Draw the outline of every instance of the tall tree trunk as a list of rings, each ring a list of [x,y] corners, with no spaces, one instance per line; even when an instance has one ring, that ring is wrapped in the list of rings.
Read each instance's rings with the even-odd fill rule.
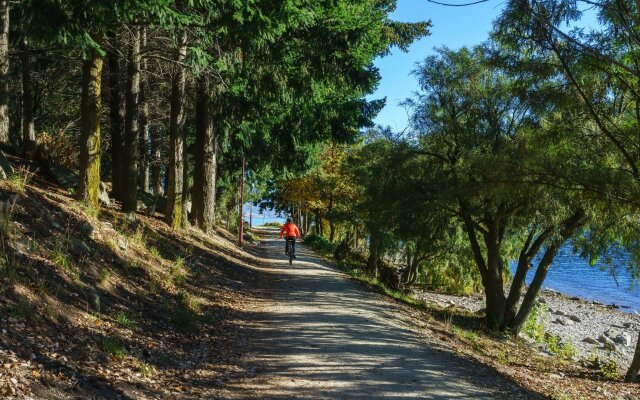
[[[122,201],[123,185],[123,159],[124,146],[123,139],[123,130],[124,110],[121,92],[120,81],[120,62],[117,50],[119,46],[116,32],[110,36],[111,48],[113,49],[108,56],[109,84],[109,99],[111,134],[112,190],[112,195],[117,201]]]
[[[79,167],[79,178],[77,194],[77,198],[96,212],[99,208],[100,170],[100,123],[102,106],[101,101],[101,79],[103,63],[102,57],[96,52],[92,52],[91,57],[83,62],[81,112],[81,125]]]
[[[211,105],[211,94],[207,78],[202,78],[198,84],[196,111],[196,134],[194,170],[193,207],[198,227],[206,233],[212,233],[215,224],[216,178],[217,156],[217,133],[214,128],[213,123]]]
[[[161,131],[158,126],[150,127],[151,145],[151,183],[153,194],[156,196],[160,196],[164,193],[161,176],[162,166],[162,158],[161,154],[162,142],[162,136]]]
[[[329,224],[329,241],[333,243],[335,236],[335,225],[333,221],[333,215],[331,215],[333,210],[333,193],[330,193],[329,198],[328,212]],[[333,154],[333,149],[332,152]]]
[[[23,38],[21,41],[21,51],[20,56],[22,67],[22,126],[23,136],[24,154],[27,159],[33,160],[36,149],[36,142],[34,116],[34,103],[32,79],[32,67],[27,39]]]
[[[0,0],[0,144],[9,144],[9,114],[8,110],[9,94],[9,0]]]
[[[183,212],[182,208],[183,172],[184,163],[183,158],[184,134],[183,124],[184,116],[184,105],[183,101],[186,81],[184,68],[182,64],[186,56],[187,49],[186,45],[187,41],[187,36],[186,31],[180,31],[178,39],[178,45],[176,55],[176,65],[172,85],[170,123],[169,163],[167,177],[167,198],[165,216],[166,221],[172,228],[177,229],[182,226],[182,220]]]
[[[147,73],[147,60],[143,57],[141,61],[141,78],[140,101],[140,115],[139,122],[140,126],[139,133],[140,134],[138,146],[139,146],[139,175],[138,177],[140,189],[144,192],[149,192],[149,121],[148,112],[148,102],[147,100],[149,84],[149,76]],[[147,34],[146,27],[143,27],[141,33],[141,47],[143,53],[147,45]]]
[[[559,249],[574,233],[584,222],[584,214],[582,210],[578,210],[576,213],[565,221],[557,239],[547,247],[539,263],[532,281],[528,288],[518,312],[508,327],[511,334],[517,336],[528,316],[533,308],[538,295],[548,271]]]
[[[632,362],[625,376],[625,381],[630,382],[636,382],[640,381],[640,335],[639,335],[636,346],[635,352],[633,357]]]
[[[186,228],[189,226],[191,214],[191,207],[189,203],[188,195],[190,194],[189,177],[190,169],[190,164],[189,155],[190,153],[187,142],[186,132],[184,132],[183,151],[183,158],[182,198],[181,196],[182,202],[182,210],[181,227]],[[186,112],[185,115],[186,118]]]
[[[135,212],[137,208],[137,174],[138,144],[139,127],[138,123],[139,117],[140,75],[140,44],[141,36],[139,28],[134,28],[128,63],[127,76],[126,108],[125,119],[125,147],[124,151],[125,167],[125,174],[123,200],[122,209],[126,212]]]

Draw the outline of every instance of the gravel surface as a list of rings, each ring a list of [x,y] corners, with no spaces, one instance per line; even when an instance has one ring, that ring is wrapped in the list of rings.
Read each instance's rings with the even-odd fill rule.
[[[257,320],[251,337],[255,337],[255,354],[247,363],[246,370],[255,371],[255,376],[240,383],[240,387],[228,388],[243,393],[243,398],[286,399],[469,399],[536,399],[540,397],[520,387],[491,368],[460,356],[425,337],[413,318],[400,306],[382,295],[373,293],[316,257],[301,244],[298,248],[298,257],[291,268],[284,258],[282,242],[271,237],[263,241],[265,265],[262,269],[265,277],[259,290],[265,294],[264,299],[254,304]]]
[[[579,353],[578,358],[590,358],[595,351],[599,357],[616,359],[624,371],[631,361],[640,329],[640,316],[635,314],[627,313],[613,307],[594,302],[587,301],[574,297],[568,297],[554,291],[543,290],[540,297],[540,302],[544,304],[546,310],[543,314],[545,328],[550,334],[557,335],[564,341],[570,340]],[[443,307],[454,305],[475,312],[485,308],[484,297],[480,295],[464,296],[456,296],[420,290],[416,292],[414,297],[429,302],[434,302]]]

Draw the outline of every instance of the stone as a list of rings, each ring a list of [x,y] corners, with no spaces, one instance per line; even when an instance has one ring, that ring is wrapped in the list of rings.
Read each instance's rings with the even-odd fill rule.
[[[117,244],[120,249],[120,250],[125,251],[127,250],[128,246],[127,242],[121,238],[118,238]]]
[[[103,182],[100,182],[100,189],[98,198],[100,202],[101,203],[106,206],[110,206],[111,202],[111,201],[109,197],[107,185]]]
[[[77,174],[72,170],[68,168],[61,166],[57,165],[53,165],[48,169],[54,179],[61,187],[65,189],[69,189],[77,185],[79,179]]]
[[[78,227],[80,231],[82,234],[87,236],[88,237],[92,237],[94,233],[95,229],[93,225],[88,221],[85,220],[80,223]]]
[[[599,342],[595,339],[591,337],[587,337],[583,339],[582,342],[595,345],[599,344]]]
[[[573,321],[564,319],[565,318],[556,318],[558,319],[554,320],[554,323],[559,324],[565,326],[574,324],[573,323]]]
[[[90,287],[87,291],[87,297],[89,304],[91,308],[94,312],[100,312],[100,298],[98,293],[96,289],[92,287]]]
[[[614,342],[623,346],[627,347],[631,346],[632,340],[630,335],[626,332],[622,332],[613,339]]]
[[[71,252],[77,256],[80,256],[91,253],[91,248],[83,241],[79,239],[75,238],[71,239],[70,246]]]
[[[581,318],[580,318],[577,316],[573,315],[569,315],[568,318],[573,321],[578,323],[582,322]]]
[[[618,336],[620,333],[621,332],[616,329],[612,328],[610,328],[603,334],[607,337],[611,339],[612,339]]]
[[[136,214],[134,212],[130,212],[125,214],[125,220],[130,223],[136,222],[137,220]]]
[[[622,324],[623,327],[627,329],[631,328],[635,325],[631,322],[626,322]]]
[[[14,171],[13,168],[3,152],[0,149],[0,179],[5,179],[12,175],[13,175]]]
[[[608,350],[613,351],[616,349],[615,344],[612,339],[605,335],[600,335],[598,339],[599,342],[603,343],[604,349]]]
[[[564,316],[567,314],[564,311],[560,310],[556,310],[555,313],[557,315]]]

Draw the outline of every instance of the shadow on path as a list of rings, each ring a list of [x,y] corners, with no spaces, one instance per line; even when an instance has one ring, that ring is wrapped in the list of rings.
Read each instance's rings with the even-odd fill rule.
[[[414,323],[404,311],[390,303],[382,296],[368,291],[318,258],[302,245],[298,245],[298,257],[292,268],[285,257],[283,241],[270,234],[262,243],[263,256],[268,263],[262,268],[265,275],[262,289],[267,296],[256,304],[256,323],[249,337],[256,337],[256,355],[248,362],[247,369],[254,372],[254,376],[239,384],[237,388],[248,398],[281,399],[295,398],[322,399],[536,399],[541,397],[523,389],[484,365],[459,357],[450,351],[437,348],[418,333]]]

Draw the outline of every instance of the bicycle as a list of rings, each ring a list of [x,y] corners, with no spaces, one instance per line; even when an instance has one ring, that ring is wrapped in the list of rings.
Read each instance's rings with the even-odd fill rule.
[[[286,249],[285,253],[289,258],[289,263],[291,266],[294,258],[294,254],[292,251],[292,244],[295,239],[292,240],[287,238],[286,241]]]

